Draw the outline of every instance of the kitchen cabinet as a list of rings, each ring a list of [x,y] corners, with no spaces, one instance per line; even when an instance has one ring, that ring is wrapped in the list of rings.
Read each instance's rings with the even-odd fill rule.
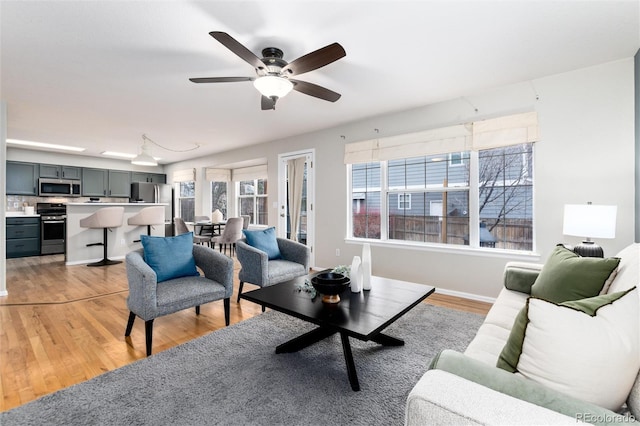
[[[109,170],[109,186],[108,195],[112,197],[124,197],[129,198],[131,189],[131,171],[113,170]]]
[[[12,258],[40,255],[40,217],[6,217],[6,258]]]
[[[92,197],[103,197],[107,196],[108,184],[108,170],[104,169],[84,168],[82,170],[82,195]]]
[[[6,163],[6,195],[37,195],[37,181],[39,170],[38,163],[31,163],[8,161]]]
[[[166,183],[166,175],[162,174],[142,172],[131,172],[131,182],[139,182],[162,183]]]
[[[82,195],[92,197],[114,197],[129,198],[130,194],[131,174],[132,173],[128,171],[86,168],[82,168]]]
[[[39,171],[39,176],[43,178],[73,179],[81,179],[81,169],[80,167],[45,164],[40,164]]]

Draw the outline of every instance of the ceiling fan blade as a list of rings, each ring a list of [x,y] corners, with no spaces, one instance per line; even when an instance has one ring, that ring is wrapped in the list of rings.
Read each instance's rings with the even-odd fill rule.
[[[255,78],[247,77],[209,77],[207,78],[190,78],[188,79],[194,83],[215,83],[234,82],[251,81]]]
[[[337,101],[341,96],[340,94],[315,84],[303,81],[290,79],[290,80],[294,85],[293,90],[315,97],[332,102]]]
[[[261,109],[264,110],[275,110],[275,106],[276,102],[274,99],[264,96],[262,96],[261,101]]]
[[[257,69],[262,70],[266,70],[266,65],[257,56],[227,33],[214,31],[209,33],[214,38],[238,56]]]
[[[297,75],[311,71],[327,65],[347,55],[343,47],[338,43],[333,43],[296,59],[287,65],[282,70],[282,74],[287,75]]]

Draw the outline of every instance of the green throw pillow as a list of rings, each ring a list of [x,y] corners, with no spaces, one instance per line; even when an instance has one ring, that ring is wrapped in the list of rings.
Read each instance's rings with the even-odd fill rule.
[[[500,355],[496,366],[582,400],[616,411],[626,400],[640,368],[640,331],[638,290],[634,287],[630,290],[557,304],[533,297],[529,298],[525,306],[517,316],[506,344]]]
[[[620,258],[604,258],[582,257],[567,249],[563,245],[558,245],[554,249],[531,288],[531,295],[551,302],[560,303],[571,300],[577,300],[599,295],[608,279],[617,269]]]

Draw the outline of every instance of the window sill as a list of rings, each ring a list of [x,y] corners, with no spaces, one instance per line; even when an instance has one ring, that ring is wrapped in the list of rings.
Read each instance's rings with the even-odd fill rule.
[[[509,250],[477,247],[461,246],[453,246],[431,243],[414,243],[407,241],[402,241],[396,240],[390,241],[374,240],[358,238],[345,238],[345,243],[350,244],[361,244],[368,243],[372,246],[388,247],[422,251],[475,256],[514,259],[533,262],[540,262],[540,254],[535,252]]]
[[[268,225],[250,224],[248,227],[249,230],[263,230],[269,228],[269,226]]]

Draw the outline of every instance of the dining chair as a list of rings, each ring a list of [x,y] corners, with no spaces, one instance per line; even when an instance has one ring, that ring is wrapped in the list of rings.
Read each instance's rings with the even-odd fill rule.
[[[176,231],[176,235],[179,235],[191,232],[182,218],[175,217],[174,220]],[[197,235],[194,233],[193,239],[194,243],[198,244],[202,244],[206,243],[209,246],[211,246],[211,236],[201,235]]]
[[[214,236],[211,240],[212,247],[214,248],[217,242],[220,246],[220,252],[226,253],[227,246],[229,246],[230,257],[235,254],[235,242],[242,238],[243,220],[240,216],[235,218],[228,218],[221,236]]]

